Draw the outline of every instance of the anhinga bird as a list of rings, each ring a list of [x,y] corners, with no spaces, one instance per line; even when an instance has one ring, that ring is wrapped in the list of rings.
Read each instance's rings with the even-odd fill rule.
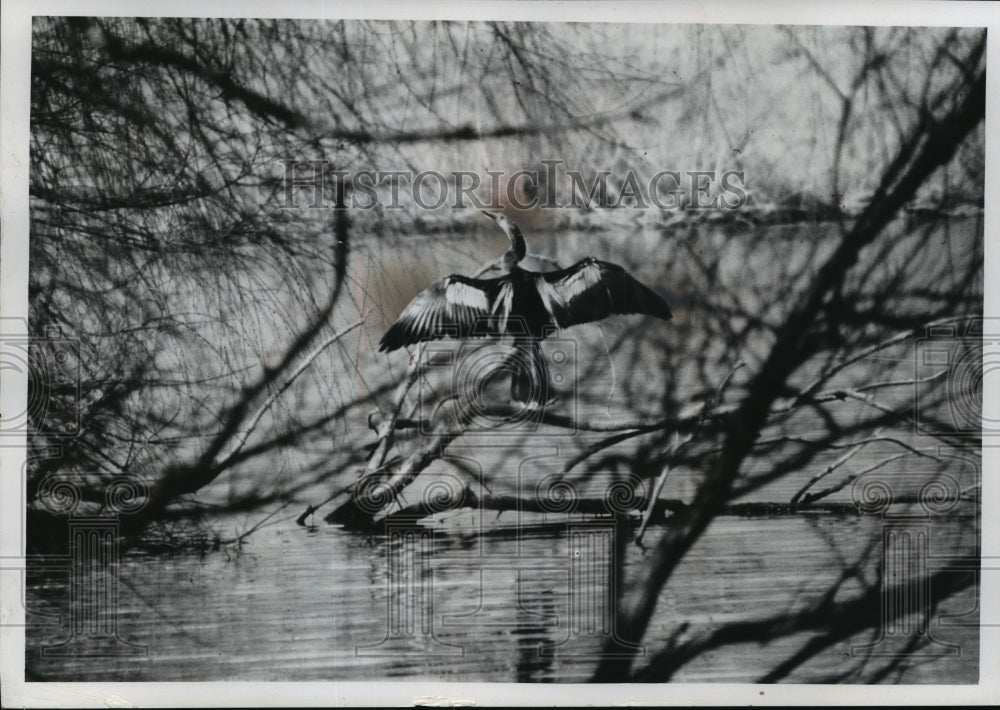
[[[550,399],[548,368],[539,344],[542,339],[559,329],[603,319],[613,314],[647,314],[667,320],[673,319],[671,310],[662,298],[628,274],[621,266],[587,257],[567,269],[541,273],[523,269],[517,265],[528,254],[521,230],[503,214],[483,212],[502,228],[510,240],[511,248],[502,256],[499,265],[505,275],[495,278],[479,279],[453,274],[436,281],[421,292],[408,305],[380,341],[379,352],[390,351],[426,340],[447,337],[512,337],[521,362],[530,364],[516,369],[511,382],[511,398],[522,403],[545,404]]]

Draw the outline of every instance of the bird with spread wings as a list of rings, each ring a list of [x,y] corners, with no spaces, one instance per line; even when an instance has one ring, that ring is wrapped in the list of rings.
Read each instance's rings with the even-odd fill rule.
[[[592,258],[586,258],[567,268],[550,272],[536,272],[521,268],[519,264],[527,253],[525,240],[516,224],[503,214],[483,212],[503,228],[512,245],[498,264],[505,275],[494,278],[474,278],[453,274],[434,282],[414,297],[380,341],[379,352],[387,352],[423,341],[442,338],[512,337],[521,367],[515,368],[511,384],[511,399],[522,404],[543,405],[550,401],[551,391],[547,364],[539,342],[560,329],[601,320],[613,314],[645,314],[668,320],[673,318],[670,308],[660,296],[634,278],[621,266]]]

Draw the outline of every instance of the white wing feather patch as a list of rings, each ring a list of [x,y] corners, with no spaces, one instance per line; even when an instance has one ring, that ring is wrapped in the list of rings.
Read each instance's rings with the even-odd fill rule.
[[[535,282],[538,293],[543,302],[543,306],[545,310],[550,316],[550,320],[554,319],[555,310],[552,303],[552,296],[555,295],[554,289],[542,278],[536,277]]]
[[[509,318],[511,305],[513,300],[513,292],[511,282],[506,282],[502,284],[498,297],[494,300],[493,315],[500,315],[499,329],[502,331],[506,329],[507,322]]]
[[[456,280],[449,280],[445,287],[445,298],[451,304],[469,307],[485,313],[490,311],[486,293],[478,288],[469,285]]]
[[[589,263],[583,268],[576,272],[560,283],[560,285],[567,302],[600,282],[601,278],[601,267],[594,263]]]

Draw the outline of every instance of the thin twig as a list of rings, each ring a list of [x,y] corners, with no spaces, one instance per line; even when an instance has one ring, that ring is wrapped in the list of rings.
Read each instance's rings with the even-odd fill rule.
[[[635,540],[636,544],[641,544],[642,539],[652,517],[655,502],[659,497],[666,482],[668,476],[671,469],[670,462],[671,457],[685,444],[689,442],[693,437],[690,433],[682,442],[678,432],[674,432],[671,444],[666,454],[667,460],[657,480],[643,513],[641,525],[635,536]]]
[[[722,397],[727,386],[737,371],[745,366],[745,362],[739,361],[724,379],[712,397],[705,401],[701,408],[699,419],[696,429],[688,434],[683,440],[680,439],[679,432],[675,431],[671,444],[666,454],[666,461],[655,485],[644,512],[641,526],[635,537],[636,544],[640,544],[643,536],[651,518],[655,502],[662,491],[670,471],[670,460],[675,455],[685,446],[694,439],[695,433],[700,430],[710,411]]]
[[[840,483],[821,490],[813,494],[808,494],[803,497],[802,503],[809,504],[841,490],[858,478],[864,475],[895,461],[910,455],[909,452],[904,452],[889,457],[855,474],[849,475]]]
[[[822,471],[814,476],[792,496],[790,502],[793,506],[797,505],[799,501],[813,485],[846,463],[858,453],[864,449],[868,442],[859,442],[859,443],[828,466]],[[876,437],[880,436],[883,430],[880,428],[875,433]]]
[[[807,396],[818,389],[822,384],[830,379],[837,373],[875,353],[911,339],[921,331],[925,332],[929,329],[938,326],[963,320],[959,318],[950,317],[931,322],[919,328],[913,328],[899,333],[889,338],[871,346],[841,361],[833,366],[803,390],[803,394]]]
[[[362,318],[346,328],[326,339],[307,355],[299,365],[277,389],[264,401],[251,418],[245,429],[239,433],[230,450],[218,464],[218,468],[226,468],[233,458],[242,448],[259,423],[264,414],[269,410],[274,403],[311,364],[324,350],[347,334],[363,324],[367,315],[367,312]]]

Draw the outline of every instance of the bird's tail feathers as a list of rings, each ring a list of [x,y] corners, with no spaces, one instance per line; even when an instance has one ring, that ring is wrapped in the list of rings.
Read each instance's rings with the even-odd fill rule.
[[[511,382],[511,397],[516,402],[527,404],[543,405],[550,402],[554,394],[550,383],[549,370],[538,340],[519,341],[515,342],[515,351],[513,359],[514,370]]]

